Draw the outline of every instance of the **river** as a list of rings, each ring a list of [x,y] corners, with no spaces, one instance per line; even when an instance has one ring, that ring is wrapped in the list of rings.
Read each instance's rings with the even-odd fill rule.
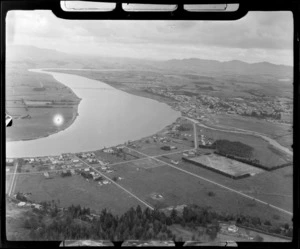
[[[166,104],[150,99],[130,94],[114,88],[111,86],[102,82],[75,75],[44,71],[41,69],[32,69],[31,71],[38,73],[46,73],[52,75],[56,80],[70,88],[78,97],[82,99],[78,107],[78,115],[73,124],[66,129],[52,135],[34,140],[6,142],[6,155],[8,158],[17,157],[30,157],[56,155],[64,153],[72,153],[90,151],[125,143],[130,140],[136,140],[156,133],[168,125],[174,122],[177,118],[181,116],[180,112],[174,110]]]

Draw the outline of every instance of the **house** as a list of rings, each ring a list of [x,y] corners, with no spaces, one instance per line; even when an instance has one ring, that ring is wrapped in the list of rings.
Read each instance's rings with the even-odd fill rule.
[[[42,205],[38,204],[32,204],[31,206],[34,208],[38,209],[42,209]]]
[[[7,157],[6,162],[6,163],[10,164],[13,163],[14,159],[8,159]]]
[[[87,172],[91,170],[89,168],[85,168],[84,171]]]
[[[44,175],[47,180],[48,178],[49,180],[50,176],[48,172],[44,172]]]
[[[19,202],[17,205],[20,207],[22,207],[26,205],[26,202]]]
[[[105,149],[103,149],[103,152],[108,153],[113,153],[115,151],[113,149],[109,148]]]
[[[238,227],[234,226],[236,225],[231,225],[229,226],[228,227],[228,231],[231,232],[236,233],[238,231]]]
[[[104,166],[108,164],[103,162],[104,161],[98,160],[99,164],[102,166]]]

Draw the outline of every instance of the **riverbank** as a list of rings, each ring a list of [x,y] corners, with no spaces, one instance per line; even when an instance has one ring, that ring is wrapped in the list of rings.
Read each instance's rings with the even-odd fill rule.
[[[74,123],[78,114],[78,106],[81,100],[71,89],[55,79],[52,75],[44,74],[38,74],[28,69],[23,69],[11,80],[12,75],[8,76],[8,81],[13,83],[15,87],[10,87],[9,82],[7,86],[8,87],[6,99],[8,112],[13,118],[13,125],[6,129],[6,142],[28,141],[50,136],[66,129]],[[61,125],[58,126],[52,121],[56,115],[62,116],[64,121]],[[38,89],[37,86],[43,86]]]
[[[207,116],[207,121],[203,120],[200,122],[212,128],[229,131],[235,131],[256,136],[260,136],[265,140],[270,142],[270,144],[277,144],[274,146],[283,151],[291,156],[292,154],[290,147],[292,143],[291,133],[290,131],[291,127],[286,127],[286,125],[277,124],[270,122],[262,120],[251,119],[239,116],[222,114],[203,113],[203,115]],[[176,100],[157,94],[153,94],[138,87],[133,84],[129,84],[120,82],[115,82],[115,80],[111,80],[105,76],[106,82],[109,85],[115,88],[133,95],[139,96],[156,100],[160,102],[168,105],[175,110],[175,106]],[[101,77],[98,75],[94,72],[101,71],[125,71],[120,69],[103,70],[83,69],[85,70],[77,69],[52,69],[56,72],[62,72],[73,73],[77,75],[83,75],[88,78],[95,79]]]
[[[260,137],[269,143],[270,145],[291,156],[293,155],[293,153],[289,148],[285,147],[285,144],[282,144],[278,141],[266,135],[255,131],[243,129],[235,127],[231,127],[219,125],[208,124],[208,123],[204,121],[200,123],[199,121],[192,119],[191,119],[187,117],[189,119],[193,122],[195,122],[200,126],[204,127],[208,129],[222,131],[226,132],[237,133],[255,136]],[[174,101],[165,97],[163,97],[149,93],[144,91],[140,91],[136,89],[131,89],[127,87],[120,87],[119,89],[128,93],[147,98],[150,98],[169,105],[170,107],[174,109],[173,105],[169,103],[174,103]]]
[[[6,137],[6,142],[28,141],[34,140],[42,138],[45,138],[57,133],[61,132],[65,130],[69,127],[74,123],[76,119],[79,114],[78,112],[78,108],[79,102],[77,105],[72,107],[73,111],[72,112],[72,116],[71,118],[67,118],[67,122],[66,120],[66,116],[64,116],[64,120],[65,122],[55,130],[50,132],[41,131],[42,134],[39,134],[39,132],[35,132],[30,134],[30,137],[26,138],[20,138],[21,135],[19,135],[19,137],[12,138]],[[14,123],[18,122],[21,119],[16,119],[18,120],[14,120]],[[55,113],[59,113],[59,111],[55,111]],[[24,125],[22,124],[18,124],[22,126]]]
[[[37,72],[51,74],[58,81],[72,89],[75,95],[82,99],[78,108],[79,117],[78,115],[74,123],[62,132],[55,133],[50,136],[34,140],[7,142],[7,157],[31,157],[51,155],[58,155],[64,153],[72,153],[90,151],[112,146],[124,143],[130,140],[137,140],[155,133],[174,122],[180,115],[180,113],[171,109],[168,105],[148,98],[141,97],[121,91],[102,82],[75,75],[51,72],[45,72],[41,70],[34,70]]]

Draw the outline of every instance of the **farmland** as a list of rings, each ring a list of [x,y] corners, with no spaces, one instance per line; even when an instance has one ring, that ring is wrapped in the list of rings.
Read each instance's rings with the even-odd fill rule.
[[[267,135],[288,148],[291,144],[291,120],[281,122],[251,118],[242,116],[225,114],[213,104],[209,108],[199,104],[203,92],[212,96],[226,97],[247,97],[247,101],[257,93],[252,88],[256,84],[247,82],[243,85],[229,79],[223,79],[228,87],[224,89],[223,83],[220,78],[208,77],[177,72],[168,73],[157,70],[121,70],[93,71],[68,70],[64,72],[102,80],[110,85],[133,94],[155,99],[168,104],[174,109],[181,112],[182,116],[173,123],[154,134],[135,141],[131,141],[108,148],[71,154],[69,159],[65,159],[63,155],[55,157],[31,158],[19,162],[18,172],[14,174],[14,167],[10,167],[6,180],[6,190],[11,197],[20,192],[28,195],[28,199],[34,202],[55,201],[62,207],[79,204],[83,207],[90,207],[94,213],[98,213],[105,208],[118,215],[122,214],[130,208],[140,205],[144,210],[146,206],[163,210],[167,208],[194,204],[211,209],[224,214],[237,215],[247,215],[269,221],[273,224],[292,223],[293,201],[293,168],[290,166],[272,171],[262,170],[234,160],[212,154],[215,149],[207,148],[199,148],[199,145],[212,145],[215,141],[222,140],[241,143],[254,149],[251,157],[269,168],[292,161],[292,157],[272,146],[265,140],[258,136],[247,134],[228,132],[235,129],[251,130]],[[72,91],[47,75],[35,74],[25,70],[21,72],[22,77],[9,72],[8,77],[10,84],[7,89],[8,103],[8,112],[15,115],[14,126],[7,130],[7,140],[31,139],[52,134],[70,126],[76,117],[79,100]],[[233,179],[183,160],[183,156],[238,177],[249,172],[249,177],[241,179]],[[58,113],[62,115],[66,121],[59,128],[53,124],[53,116]],[[279,86],[275,85],[263,92],[272,95]],[[174,231],[182,232],[181,226],[174,226]],[[211,127],[212,129],[201,127],[201,123]],[[215,130],[216,126],[227,131]],[[282,92],[282,95],[290,95],[290,92]],[[187,232],[187,239],[192,234]],[[261,102],[270,100],[262,98]],[[159,95],[160,91],[167,96]]]
[[[264,205],[258,204],[251,200],[248,200],[233,193],[208,182],[190,176],[167,166],[156,166],[144,168],[138,167],[133,164],[130,163],[113,167],[116,172],[112,173],[125,179],[119,182],[121,184],[151,204],[160,208],[164,208],[170,206],[175,206],[185,204],[197,204],[203,206],[209,206],[220,212],[231,213],[246,213],[250,215],[268,219],[277,222],[273,218],[274,215],[279,215],[281,220],[290,221],[290,216],[283,214]],[[160,200],[154,200],[151,196],[154,192],[163,196]],[[210,198],[208,194],[211,190],[216,195]]]
[[[71,205],[77,205],[79,204],[83,207],[89,207],[96,212],[98,212],[105,208],[116,214],[120,214],[132,206],[137,206],[139,203],[133,198],[124,192],[124,193],[112,184],[100,186],[95,182],[89,182],[82,177],[77,175],[70,177],[62,177],[57,175],[50,179],[46,179],[42,174],[37,175],[22,175],[18,176],[18,183],[14,192],[30,193],[29,198],[30,199],[36,202],[49,201],[59,201],[59,205],[63,207],[67,207]]]
[[[78,97],[74,94],[72,90],[66,87],[57,81],[51,76],[44,74],[40,74],[28,71],[26,68],[18,67],[18,74],[14,73],[16,69],[12,66],[7,69],[6,84],[6,110],[14,119],[14,125],[6,130],[6,137],[7,141],[29,140],[47,136],[65,129],[71,125],[77,116],[77,108],[79,101]],[[56,126],[53,121],[54,116],[58,114],[63,117],[64,121],[60,127]]]
[[[214,170],[220,171],[223,173],[232,177],[241,177],[249,174],[250,175],[254,175],[262,172],[262,170],[246,164],[224,157],[213,154],[208,154],[210,155],[204,155],[190,159],[188,160],[192,163],[198,164],[198,163]]]
[[[51,164],[49,159],[45,159],[49,163],[42,163],[43,159],[33,168],[34,163],[26,163],[18,169],[25,173],[18,176],[15,192],[31,193],[30,198],[38,202],[46,200],[59,199],[61,207],[73,204],[80,204],[91,208],[97,212],[102,208],[108,208],[115,213],[122,213],[130,207],[139,204],[145,207],[140,201],[121,189],[125,188],[129,192],[151,206],[162,209],[172,206],[195,204],[202,206],[208,206],[219,212],[233,214],[247,214],[265,219],[269,219],[272,223],[291,222],[291,216],[270,206],[257,202],[254,198],[292,212],[292,167],[288,167],[269,172],[258,169],[251,166],[244,166],[248,173],[250,168],[256,174],[250,177],[237,180],[231,179],[220,174],[197,166],[182,160],[183,154],[187,154],[192,158],[201,158],[204,154],[213,152],[212,149],[199,148],[195,150],[193,138],[193,127],[189,121],[182,119],[160,131],[155,135],[114,147],[75,155],[66,155],[62,166]],[[121,188],[117,188],[114,184],[100,185],[92,180],[87,180],[79,174],[73,174],[69,177],[62,177],[54,173],[54,177],[46,179],[42,174],[45,170],[51,172],[64,167],[66,171],[72,169],[74,165],[81,165],[77,170],[81,170],[89,164],[92,171],[100,173],[121,186]],[[247,144],[252,145],[260,143],[267,147],[267,143],[261,138],[245,135],[243,141],[238,134],[225,133],[224,138],[235,141],[242,141]],[[90,164],[89,161],[101,160],[106,166],[102,166],[97,163]],[[204,134],[205,129],[197,127],[199,135]],[[174,148],[166,151],[161,148],[165,146]],[[222,158],[224,162],[233,162],[223,157],[216,158]],[[246,199],[243,194],[254,197]],[[179,126],[186,127],[178,132]],[[218,140],[223,132],[218,132]],[[238,162],[233,161],[237,165],[244,165]],[[212,135],[217,133],[210,132],[207,134]],[[80,157],[81,162],[75,158]],[[39,174],[30,174],[34,172]],[[236,168],[240,171],[240,167]]]
[[[198,134],[203,135],[208,138],[212,139],[214,141],[220,139],[225,139],[231,141],[235,141],[242,142],[254,148],[253,154],[253,158],[255,158],[259,160],[261,164],[271,168],[277,165],[283,164],[291,161],[291,157],[285,154],[281,154],[278,150],[274,148],[270,149],[270,144],[261,138],[256,136],[253,136],[245,134],[236,134],[231,132],[227,132],[209,129],[201,127],[198,127]]]

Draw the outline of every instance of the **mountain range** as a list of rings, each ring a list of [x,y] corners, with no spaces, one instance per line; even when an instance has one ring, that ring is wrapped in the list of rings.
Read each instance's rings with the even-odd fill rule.
[[[18,62],[24,65],[28,64],[29,67],[40,67],[89,68],[110,68],[139,69],[150,69],[186,72],[190,72],[207,75],[252,75],[260,75],[269,76],[277,78],[293,78],[293,66],[278,65],[267,62],[252,63],[248,63],[238,60],[233,60],[225,62],[221,62],[217,60],[206,60],[198,58],[180,59],[174,59],[163,61],[156,61],[128,58],[111,58],[96,56],[90,56],[76,55],[65,53],[52,49],[39,48],[32,46],[14,45],[6,46],[6,58],[7,62]]]

